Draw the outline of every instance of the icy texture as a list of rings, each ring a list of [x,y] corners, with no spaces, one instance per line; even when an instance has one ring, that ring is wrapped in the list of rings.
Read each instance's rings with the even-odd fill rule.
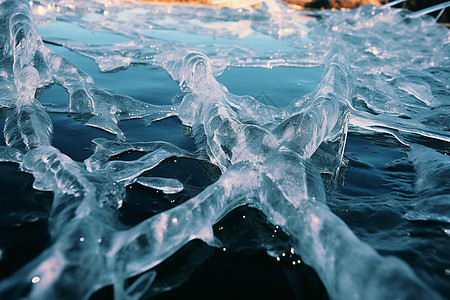
[[[176,156],[180,156],[193,158],[196,156],[176,146],[163,142],[133,143],[134,144],[111,141],[103,139],[95,139],[94,142],[97,147],[95,154],[85,161],[88,171],[96,171],[110,175],[116,182],[122,182],[125,186],[134,183],[139,175],[153,168],[166,158]],[[149,153],[133,161],[108,161],[110,157],[130,150]]]
[[[168,178],[150,177],[141,177],[136,180],[139,184],[155,189],[159,190],[165,193],[166,194],[174,194],[179,192],[183,190],[183,184],[179,181],[175,179]]]
[[[53,62],[52,66],[55,82],[65,87],[70,94],[69,105],[67,112],[89,114],[93,115],[87,124],[91,126],[100,128],[117,135],[121,140],[126,139],[117,124],[119,120],[138,118],[150,116],[155,120],[173,115],[173,107],[155,107],[149,104],[141,102],[131,97],[110,91],[95,85],[92,78],[77,68],[68,60],[52,53],[47,49],[48,59]]]
[[[265,1],[260,9],[238,9],[134,4],[118,1],[82,1],[32,2],[32,9],[39,24],[57,19],[98,31],[106,31],[126,36],[131,41],[112,45],[48,38],[50,42],[62,45],[94,59],[102,71],[117,71],[137,63],[161,66],[179,83],[182,92],[170,106],[155,106],[96,85],[93,79],[67,59],[54,53],[44,45],[32,20],[27,1],[6,1],[0,3],[2,22],[0,85],[1,107],[8,107],[4,133],[7,146],[0,149],[0,161],[18,162],[22,170],[34,176],[33,188],[54,193],[49,222],[53,242],[44,252],[0,283],[0,298],[54,299],[59,298],[85,299],[104,286],[113,284],[115,297],[137,299],[143,296],[155,277],[155,271],[147,272],[193,239],[199,238],[214,246],[219,246],[211,227],[237,206],[248,204],[261,210],[273,224],[281,226],[305,262],[315,269],[332,299],[439,299],[439,295],[418,278],[410,267],[398,258],[382,256],[356,236],[327,206],[325,184],[336,185],[346,140],[348,123],[370,130],[392,134],[405,145],[410,145],[413,138],[426,137],[448,144],[449,54],[449,31],[429,18],[409,18],[408,12],[367,6],[351,11],[318,13],[322,18],[306,24],[304,14],[276,1]],[[146,177],[144,173],[154,168],[164,160],[173,156],[210,161],[222,170],[220,178],[197,195],[176,207],[155,215],[128,229],[121,228],[114,217],[125,199],[125,187],[137,183],[168,193],[179,193],[184,186],[175,179]],[[283,109],[263,104],[252,97],[233,95],[215,77],[229,66],[260,67],[324,65],[324,73],[315,91],[296,100]],[[76,162],[51,145],[52,121],[35,96],[36,90],[52,83],[63,86],[69,93],[67,108],[52,110],[88,117],[87,125],[100,128],[118,136],[116,140],[94,139],[95,153],[82,163]],[[418,144],[407,148],[417,171],[416,189],[423,197],[405,217],[414,220],[432,219],[448,223],[448,188],[434,192],[428,190],[448,185],[438,174],[448,174],[448,157]],[[124,142],[126,137],[118,125],[121,120],[140,118],[150,122],[176,115],[183,125],[190,127],[199,151],[192,153],[165,142]],[[204,35],[198,42],[157,38],[158,30]],[[251,37],[270,36],[275,47],[253,47]],[[144,154],[136,160],[113,160],[114,156],[130,151]],[[213,39],[236,39],[236,46]],[[130,287],[126,279],[143,273]]]
[[[411,158],[416,169],[416,175],[415,188],[421,199],[414,203],[413,209],[406,213],[406,219],[414,221],[430,221],[450,223],[450,160],[447,156],[427,147],[419,145],[414,145],[409,153],[410,158]]]
[[[22,161],[23,154],[19,151],[15,149],[8,147],[1,147],[0,150],[0,161],[5,162],[13,162],[18,163]]]

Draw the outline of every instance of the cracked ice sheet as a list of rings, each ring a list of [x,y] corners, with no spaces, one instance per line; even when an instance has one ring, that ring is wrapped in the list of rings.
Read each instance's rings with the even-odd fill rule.
[[[190,240],[200,238],[215,245],[211,226],[233,208],[249,202],[262,210],[270,220],[282,226],[292,237],[307,262],[315,268],[333,298],[345,299],[369,296],[376,298],[391,296],[395,293],[400,297],[426,295],[439,297],[416,277],[409,267],[396,258],[383,258],[367,245],[358,240],[345,224],[329,211],[326,205],[323,185],[314,166],[314,153],[321,152],[335,158],[321,163],[321,168],[331,174],[336,173],[340,165],[344,145],[349,107],[353,106],[354,78],[360,88],[378,71],[373,69],[381,55],[394,61],[405,54],[397,50],[403,45],[394,44],[394,53],[386,51],[390,41],[383,43],[375,38],[369,42],[357,40],[362,31],[394,21],[399,16],[394,12],[384,14],[372,8],[362,8],[358,11],[338,13],[320,22],[311,34],[317,42],[315,55],[321,56],[325,51],[329,52],[327,60],[321,60],[326,68],[322,80],[315,92],[294,102],[286,109],[277,109],[258,103],[251,97],[240,97],[229,93],[214,77],[218,72],[207,56],[188,47],[164,49],[158,55],[158,61],[180,84],[187,94],[176,107],[163,108],[150,106],[129,97],[96,86],[91,78],[68,61],[54,54],[43,46],[34,28],[25,4],[14,7],[14,3],[6,1],[6,15],[19,9],[22,13],[11,18],[26,35],[13,35],[11,45],[12,74],[19,93],[10,121],[20,126],[4,127],[9,146],[26,152],[21,168],[35,176],[37,188],[54,191],[52,232],[55,240],[50,248],[20,271],[0,284],[0,290],[7,291],[18,282],[26,286],[31,278],[43,278],[34,284],[29,296],[35,298],[55,297],[70,287],[71,269],[83,269],[80,262],[102,262],[101,275],[92,271],[73,296],[77,298],[88,297],[95,289],[113,283],[117,297],[123,297],[134,290],[124,288],[124,279],[149,269],[165,259]],[[149,156],[139,161],[116,163],[137,166],[136,171],[123,175],[108,162],[88,170],[50,146],[51,128],[48,117],[33,97],[35,89],[50,82],[49,75],[70,92],[69,112],[93,114],[90,124],[116,134],[123,139],[118,123],[121,119],[149,117],[152,121],[176,114],[185,125],[191,126],[200,150],[224,172],[220,179],[197,196],[173,209],[157,215],[126,231],[117,230],[111,220],[115,207],[123,202],[123,186],[157,163]],[[388,81],[376,81],[378,94],[358,89],[358,100],[374,111],[387,113],[385,122],[394,122],[398,116],[416,116],[417,112],[411,109],[428,110],[442,104],[443,96],[423,101],[431,93],[444,95],[442,78],[424,68],[443,61],[446,49],[435,52],[436,61],[424,62],[417,70],[422,77],[432,77],[436,84],[425,89],[407,88],[408,64],[400,72],[386,68],[378,72],[393,79]],[[257,31],[287,41],[289,45],[301,46],[300,33],[295,21],[295,13],[276,2],[268,1],[262,10],[241,12],[206,8],[188,10],[209,23],[210,19],[236,17],[250,19]],[[121,10],[121,5],[108,8],[102,2],[79,6],[82,15],[101,9],[103,17]],[[139,26],[146,23],[145,17],[131,26],[121,28],[109,22],[104,28],[134,35],[142,33]],[[72,4],[63,1],[49,7],[50,13],[65,14]],[[366,25],[339,22],[353,14],[367,19]],[[351,49],[339,49],[349,34],[357,41]],[[278,56],[265,55],[263,64],[280,63]],[[427,38],[439,41],[446,33],[436,30],[437,34]],[[21,162],[21,157],[5,153],[5,158]],[[390,95],[387,108],[380,100],[383,95]],[[189,154],[169,150],[163,156]],[[183,20],[187,15],[175,9],[175,16]],[[242,58],[238,50],[237,61],[248,59],[248,50]],[[67,14],[65,18],[76,22],[81,19]],[[338,36],[327,40],[325,35],[338,32]],[[90,28],[98,29],[105,23],[100,21]],[[427,126],[434,130],[437,122],[428,122]],[[45,269],[57,260],[59,267]],[[367,53],[376,57],[367,64]],[[246,65],[258,65],[261,57]],[[154,14],[166,14],[161,10],[155,9]],[[427,21],[419,20],[430,31]],[[353,53],[365,53],[359,57],[352,57]],[[219,64],[222,69],[228,65],[226,61]],[[349,67],[358,69],[353,75]],[[215,32],[206,26],[208,33]],[[407,291],[403,285],[411,286]]]

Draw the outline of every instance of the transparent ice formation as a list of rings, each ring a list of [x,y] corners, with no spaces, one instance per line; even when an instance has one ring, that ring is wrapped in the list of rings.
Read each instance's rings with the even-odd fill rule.
[[[0,149],[0,161],[18,163],[21,170],[34,176],[33,189],[53,192],[49,223],[52,241],[46,250],[0,283],[0,299],[86,299],[104,286],[113,285],[116,299],[138,299],[144,296],[158,275],[152,269],[193,239],[201,239],[212,246],[220,246],[211,227],[238,206],[249,205],[262,211],[269,221],[287,233],[293,246],[305,262],[315,270],[333,299],[441,299],[439,295],[399,258],[381,255],[368,244],[360,240],[327,205],[327,186],[337,186],[349,127],[392,135],[405,147],[416,171],[415,188],[420,197],[404,215],[409,220],[432,220],[449,224],[449,163],[450,33],[428,16],[411,18],[407,11],[369,6],[349,11],[327,11],[315,13],[319,18],[312,18],[277,1],[265,1],[260,8],[224,8],[154,5],[118,1],[5,1],[0,2],[1,21],[0,102],[6,117],[4,131],[6,146]],[[135,183],[170,194],[181,192],[184,184],[173,178],[149,177],[144,174],[171,157],[208,161],[221,170],[219,179],[189,200],[125,229],[118,224],[116,216],[125,200],[126,187]],[[232,94],[216,78],[228,67],[273,67],[277,66],[301,67],[322,66],[324,71],[316,90],[281,108],[262,103],[250,96]],[[175,95],[173,105],[157,106],[100,86],[71,61],[53,52],[47,44],[60,45],[93,59],[103,72],[120,71],[139,63],[161,67],[180,85],[181,94]],[[52,145],[52,121],[48,112],[68,113],[86,118],[86,124],[116,135],[117,139],[94,138],[95,153],[83,162],[77,162]],[[130,119],[144,119],[148,124],[174,115],[190,130],[198,150],[192,153],[166,142],[127,142],[119,121]],[[126,38],[117,43],[69,40],[61,36],[47,36],[43,42],[36,25],[55,21],[68,23],[90,30],[109,33]],[[35,96],[37,90],[52,84],[62,86],[69,94],[66,107],[42,106]],[[424,138],[445,144],[444,150],[437,151],[419,142]],[[117,160],[112,157],[128,152],[138,152],[143,155],[133,160]],[[274,43],[257,46],[260,36],[269,36]],[[129,287],[127,279],[142,274]]]

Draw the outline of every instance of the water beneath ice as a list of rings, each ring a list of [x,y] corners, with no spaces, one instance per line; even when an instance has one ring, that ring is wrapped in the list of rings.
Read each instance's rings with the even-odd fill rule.
[[[450,106],[450,31],[427,16],[417,16],[403,10],[366,6],[351,11],[298,12],[279,2],[267,0],[258,8],[227,8],[176,6],[109,1],[5,1],[1,1],[0,116],[5,138],[0,141],[0,299],[101,299],[114,297],[118,299],[230,299],[327,299],[439,299],[450,294],[450,158],[449,112]]]

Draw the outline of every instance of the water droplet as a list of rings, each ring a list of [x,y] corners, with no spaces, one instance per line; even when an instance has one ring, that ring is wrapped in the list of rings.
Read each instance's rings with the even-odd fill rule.
[[[444,233],[448,236],[450,237],[450,229],[443,229]]]

